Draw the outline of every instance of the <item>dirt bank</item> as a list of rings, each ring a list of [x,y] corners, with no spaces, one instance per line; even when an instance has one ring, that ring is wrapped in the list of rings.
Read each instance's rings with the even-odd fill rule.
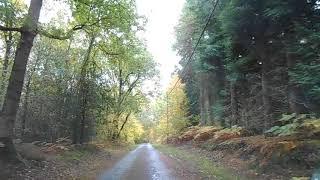
[[[83,146],[79,146],[73,147],[68,150],[57,153],[52,153],[46,154],[45,160],[33,160],[23,159],[23,163],[17,164],[6,164],[2,169],[5,171],[1,171],[1,177],[5,177],[5,179],[10,179],[14,180],[23,179],[30,179],[41,180],[46,179],[50,180],[61,179],[95,179],[106,169],[110,168],[125,154],[130,150],[127,146],[113,146],[105,147],[93,145],[85,145]]]

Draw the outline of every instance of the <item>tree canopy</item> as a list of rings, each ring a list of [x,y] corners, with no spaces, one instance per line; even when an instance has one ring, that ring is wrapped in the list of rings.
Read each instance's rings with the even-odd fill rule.
[[[183,68],[180,72],[181,79],[186,85],[186,92],[190,103],[189,114],[201,116],[200,124],[219,124],[225,126],[240,125],[259,132],[270,128],[275,120],[283,114],[290,113],[319,113],[318,92],[319,62],[318,39],[320,10],[318,1],[299,1],[295,0],[285,1],[227,0],[229,1],[218,1],[218,7],[211,18],[190,65],[186,62],[190,55],[216,1],[186,1],[180,21],[176,28],[177,41],[174,47],[182,58],[180,62]]]

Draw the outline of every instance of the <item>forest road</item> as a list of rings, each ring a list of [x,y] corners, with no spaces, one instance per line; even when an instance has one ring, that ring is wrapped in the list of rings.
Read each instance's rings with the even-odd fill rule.
[[[102,174],[98,179],[101,180],[169,180],[180,179],[180,178],[172,176],[169,169],[166,167],[165,163],[161,160],[163,155],[158,152],[155,148],[153,148],[151,144],[141,144],[134,150],[130,152],[123,158],[111,169]]]

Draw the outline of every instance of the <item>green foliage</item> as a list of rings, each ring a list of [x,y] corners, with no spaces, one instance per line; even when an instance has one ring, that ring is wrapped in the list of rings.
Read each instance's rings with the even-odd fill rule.
[[[136,34],[144,28],[143,17],[138,16],[136,9],[135,1],[131,0],[110,1],[102,0],[73,0],[62,2],[61,10],[72,16],[64,23],[64,17],[59,16],[46,23],[39,23],[39,35],[34,43],[27,70],[21,104],[21,112],[18,117],[18,122],[22,124],[23,129],[18,129],[25,139],[32,141],[33,139],[51,141],[63,136],[72,138],[74,143],[82,143],[96,138],[111,139],[120,139],[126,141],[133,142],[142,138],[143,132],[142,125],[136,118],[147,101],[145,94],[150,92],[143,91],[142,87],[144,81],[151,79],[158,73],[155,69],[156,65],[148,51],[142,39]],[[26,6],[24,0],[0,0],[0,26],[20,28],[25,20]],[[8,42],[9,32],[1,32],[1,42]],[[17,41],[16,33],[12,32],[13,37],[10,57]],[[4,71],[1,67],[1,91],[8,78],[3,78]],[[48,0],[49,5],[55,4]],[[1,46],[6,44],[0,42]]]
[[[292,124],[288,124],[283,126],[275,126],[270,129],[264,133],[272,133],[274,135],[278,136],[282,136],[293,135],[297,133],[296,130],[299,126],[299,123],[290,123]]]
[[[0,21],[5,23],[3,24],[7,26],[8,27],[14,27],[20,25],[22,25],[22,21],[27,12],[27,8],[23,1],[19,0],[0,0]]]
[[[288,115],[283,115],[283,117],[277,121],[281,122],[282,125],[275,126],[271,128],[264,133],[269,134],[271,134],[275,136],[280,136],[301,135],[305,135],[310,137],[320,132],[320,121],[314,117],[309,115],[304,114],[298,115],[294,114],[290,114]]]
[[[186,86],[186,93],[190,103],[190,112],[195,115],[210,116],[211,120],[218,119],[223,123],[225,118],[233,122],[245,126],[261,131],[268,122],[262,122],[270,117],[276,117],[288,112],[288,101],[293,104],[297,101],[311,112],[319,114],[319,72],[319,37],[320,27],[319,14],[320,10],[317,0],[305,1],[293,0],[285,1],[277,0],[273,1],[263,0],[228,0],[220,2],[207,28],[191,63],[187,66],[186,61],[190,55],[211,10],[212,2],[196,0],[186,2],[182,15],[176,30],[176,43],[174,47],[182,58],[180,63],[186,73],[182,78]],[[285,97],[291,90],[288,85],[301,90],[300,97],[289,98]],[[209,99],[210,111],[201,109],[204,105],[203,99]],[[216,79],[222,68],[225,78]],[[209,97],[201,97],[201,92],[209,91]],[[201,79],[203,74],[209,76],[202,83]],[[272,107],[261,107],[268,104],[269,99]],[[268,73],[268,78],[261,78],[264,73]],[[219,87],[219,81],[223,82],[224,87]],[[294,54],[294,58],[290,59],[290,54]],[[269,110],[264,115],[261,111]],[[235,86],[231,91],[230,84]],[[267,88],[268,94],[263,92]],[[290,113],[297,111],[290,109]]]
[[[129,121],[124,130],[123,133],[120,138],[121,138],[126,142],[134,144],[137,143],[142,142],[145,137],[143,136],[145,135],[144,128],[140,121],[136,118],[134,117]]]
[[[306,26],[302,25],[295,25],[295,29],[298,33],[299,38],[298,42],[293,42],[291,41],[287,42],[292,44],[292,50],[297,52],[301,57],[304,60],[296,65],[296,66],[290,73],[293,82],[301,84],[304,88],[308,95],[310,99],[314,99],[314,101],[318,101],[320,98],[320,88],[319,84],[320,84],[319,78],[320,64],[319,56],[320,38],[320,32],[319,34],[320,24],[316,24],[311,27]]]
[[[242,179],[241,177],[237,176],[235,176],[226,169],[220,167],[213,164],[211,160],[201,154],[197,154],[200,152],[194,153],[192,153],[187,150],[169,146],[161,145],[155,145],[156,148],[167,155],[172,156],[179,159],[183,161],[184,164],[188,164],[189,166],[193,166],[203,173],[203,175],[209,178],[209,179],[212,178],[228,180],[235,179]]]
[[[216,119],[219,119],[220,123],[221,122],[223,118],[224,108],[223,103],[221,102],[217,103],[215,103],[212,108],[212,110],[213,114]],[[223,122],[222,121],[222,126],[224,126]]]
[[[149,132],[148,137],[152,140],[157,142],[161,142],[170,136],[174,136],[177,135],[188,126],[190,125],[190,121],[188,115],[188,100],[185,93],[185,86],[182,84],[180,79],[176,76],[174,76],[171,81],[171,83],[165,94],[156,101],[154,106],[153,111],[155,111],[152,116],[153,120],[153,126]],[[179,81],[175,89],[171,89],[176,81]],[[169,91],[171,93],[168,95]]]
[[[292,114],[290,114],[286,115],[288,114],[283,114],[281,119],[277,120],[284,123],[288,123],[292,122],[294,118],[296,118],[297,115],[294,113]]]
[[[98,152],[98,151],[102,151],[99,149],[94,145],[89,144],[87,145],[76,147],[68,151],[66,151],[58,156],[59,159],[67,161],[74,161],[79,162],[85,157]]]

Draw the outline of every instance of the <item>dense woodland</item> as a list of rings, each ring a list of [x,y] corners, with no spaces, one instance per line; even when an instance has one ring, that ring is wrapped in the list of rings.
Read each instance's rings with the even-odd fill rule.
[[[0,158],[5,159],[17,156],[12,141],[19,138],[27,142],[38,141],[53,142],[62,137],[70,138],[74,144],[82,144],[94,140],[137,142],[148,139],[153,140],[163,140],[171,135],[177,135],[187,127],[194,125],[213,125],[225,127],[242,126],[254,134],[260,134],[270,129],[283,114],[309,114],[319,117],[320,107],[320,2],[316,0],[219,0],[214,1],[198,0],[187,0],[184,7],[179,23],[176,27],[176,42],[174,48],[181,57],[180,65],[169,86],[163,94],[154,96],[155,92],[146,92],[145,81],[152,82],[156,89],[157,65],[147,50],[145,42],[139,35],[144,29],[146,19],[137,14],[135,0],[119,0],[115,1],[101,0],[72,0],[52,2],[40,0],[31,0],[29,7],[21,0],[0,0],[0,64],[1,68],[0,95],[1,108],[0,121]],[[57,16],[47,22],[38,18],[49,5],[58,10]],[[204,28],[204,33],[194,55],[189,59]]]
[[[319,116],[320,110],[320,83],[319,79],[320,71],[320,2],[316,0],[303,1],[299,0],[276,1],[260,0],[223,0],[219,1],[187,0],[182,13],[179,23],[176,27],[176,42],[174,48],[181,57],[180,65],[183,67],[178,69],[179,80],[174,79],[166,93],[156,101],[152,117],[155,127],[151,132],[151,137],[164,140],[167,136],[163,132],[174,136],[189,126],[196,125],[209,126],[221,126],[226,128],[237,127],[244,127],[253,134],[261,134],[276,126],[277,120],[281,119],[283,115],[292,115],[307,114],[313,117]],[[171,113],[178,103],[181,116],[176,116]],[[293,124],[282,128],[287,131],[292,131],[297,124]],[[173,95],[181,91],[179,96]],[[199,37],[201,38],[197,47]],[[173,102],[171,96],[175,97]]]
[[[19,0],[1,0],[0,5],[1,57],[1,95],[0,140],[3,147],[0,153],[2,158],[9,158],[8,154],[16,154],[12,145],[12,140],[19,138],[27,142],[38,140],[46,142],[55,142],[58,138],[66,137],[72,140],[75,144],[88,142],[97,139],[121,140],[133,142],[141,137],[143,131],[141,123],[136,119],[143,105],[147,102],[146,93],[142,91],[142,82],[154,78],[157,73],[156,65],[151,56],[147,51],[143,40],[136,35],[144,30],[145,18],[138,16],[134,1],[129,0],[111,1],[100,0],[96,1],[84,0],[60,1],[55,2],[38,0],[31,0],[30,6]],[[45,23],[39,21],[40,11],[45,14],[48,7],[57,9],[58,16]]]
[[[177,41],[175,47],[182,59],[180,63],[183,68],[179,72],[185,87],[190,106],[189,115],[200,115],[200,125],[210,125],[214,124],[228,127],[236,125],[245,127],[256,133],[260,133],[270,128],[282,114],[320,114],[320,83],[319,79],[320,71],[320,60],[319,56],[320,42],[320,2],[316,0],[293,0],[281,1],[275,0],[271,1],[265,0],[227,0],[215,1],[214,5],[211,1],[187,0],[179,24],[176,28]],[[188,64],[188,59],[212,10],[216,6],[213,16],[210,20],[203,37],[192,61]]]

